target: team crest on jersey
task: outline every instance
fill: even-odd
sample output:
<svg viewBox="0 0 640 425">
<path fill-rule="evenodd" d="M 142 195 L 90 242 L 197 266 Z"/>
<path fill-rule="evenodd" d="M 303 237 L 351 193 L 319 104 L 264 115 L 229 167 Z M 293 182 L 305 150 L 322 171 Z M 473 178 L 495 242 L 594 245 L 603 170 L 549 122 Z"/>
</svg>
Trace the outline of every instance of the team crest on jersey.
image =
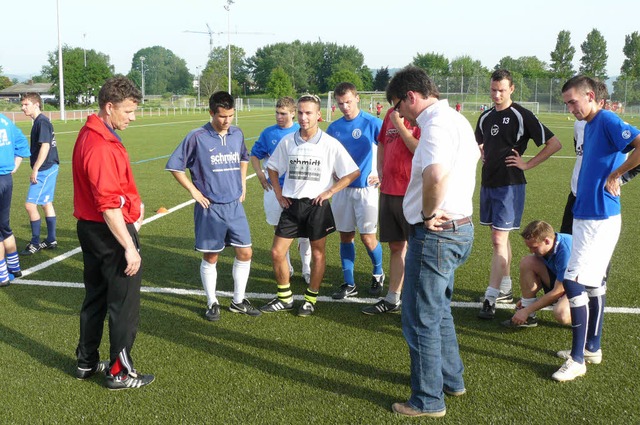
<svg viewBox="0 0 640 425">
<path fill-rule="evenodd" d="M 496 124 L 494 124 L 491 129 L 491 134 L 492 136 L 496 136 L 499 132 L 499 126 Z"/>
<path fill-rule="evenodd" d="M 362 131 L 359 129 L 355 129 L 352 131 L 352 135 L 353 139 L 359 139 L 362 135 Z"/>
<path fill-rule="evenodd" d="M 278 144 L 278 140 L 276 139 L 274 139 L 271 141 L 272 145 L 276 145 Z"/>
<path fill-rule="evenodd" d="M 631 132 L 628 130 L 624 130 L 622 133 L 622 138 L 625 139 L 625 140 L 630 138 L 631 136 Z"/>
</svg>

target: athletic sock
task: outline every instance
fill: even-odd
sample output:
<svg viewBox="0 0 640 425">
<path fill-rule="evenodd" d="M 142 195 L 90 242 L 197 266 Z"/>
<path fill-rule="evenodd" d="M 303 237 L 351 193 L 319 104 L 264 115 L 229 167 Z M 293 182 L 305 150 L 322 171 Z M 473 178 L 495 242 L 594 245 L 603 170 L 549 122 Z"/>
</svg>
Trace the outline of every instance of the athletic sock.
<svg viewBox="0 0 640 425">
<path fill-rule="evenodd" d="M 291 277 L 292 274 L 293 276 L 293 272 L 294 270 L 292 264 L 291 265 L 290 254 L 288 250 L 286 253 L 286 260 L 288 265 L 288 269 Z"/>
<path fill-rule="evenodd" d="M 203 259 L 201 263 L 200 270 L 201 279 L 203 284 L 204 289 L 207 297 L 207 304 L 209 309 L 214 304 L 218 304 L 218 300 L 216 296 L 217 272 L 217 263 L 209 263 Z"/>
<path fill-rule="evenodd" d="M 298 248 L 302 264 L 302 274 L 311 274 L 310 262 L 311 264 L 311 253 L 310 240 L 307 238 L 298 238 Z"/>
<path fill-rule="evenodd" d="M 319 291 L 313 291 L 309 288 L 307 288 L 305 292 L 304 299 L 314 305 L 316 304 Z"/>
<path fill-rule="evenodd" d="M 392 304 L 396 304 L 397 305 L 400 301 L 401 292 L 396 292 L 389 290 L 385 298 L 385 301 Z"/>
<path fill-rule="evenodd" d="M 287 283 L 282 285 L 277 285 L 277 298 L 283 303 L 288 304 L 292 302 L 293 300 L 293 294 L 291 290 L 290 289 L 290 285 L 291 284 Z"/>
<path fill-rule="evenodd" d="M 15 274 L 15 272 L 21 272 L 19 257 L 17 250 L 12 253 L 8 253 L 6 256 L 6 261 L 9 273 Z"/>
<path fill-rule="evenodd" d="M 383 263 L 383 250 L 379 241 L 377 245 L 372 251 L 367 250 L 369 256 L 373 266 L 372 275 L 378 278 L 383 274 L 382 261 Z"/>
<path fill-rule="evenodd" d="M 5 282 L 9 280 L 9 273 L 7 268 L 7 264 L 4 258 L 0 261 L 0 282 Z"/>
<path fill-rule="evenodd" d="M 46 241 L 51 242 L 56 241 L 56 225 L 57 221 L 56 216 L 52 216 L 50 217 L 45 217 L 45 219 L 47 227 L 47 237 Z"/>
<path fill-rule="evenodd" d="M 606 284 L 604 281 L 602 286 L 597 288 L 590 288 L 586 291 L 589 298 L 588 309 L 589 307 L 589 320 L 586 344 L 585 348 L 591 352 L 595 352 L 600 349 L 601 343 L 601 336 L 603 324 L 605 303 L 606 303 Z"/>
<path fill-rule="evenodd" d="M 522 298 L 521 300 L 521 304 L 522 308 L 525 308 L 531 305 L 535 302 L 537 298 L 535 297 L 531 298 Z M 536 316 L 536 312 L 532 312 L 534 313 L 529 314 L 529 317 L 534 317 Z"/>
<path fill-rule="evenodd" d="M 233 263 L 232 274 L 234 282 L 234 286 L 233 303 L 240 303 L 244 300 L 245 296 L 246 288 L 249 276 L 250 270 L 251 260 L 245 261 L 241 261 L 235 258 Z"/>
<path fill-rule="evenodd" d="M 32 236 L 31 243 L 34 245 L 38 245 L 40 241 L 41 225 L 41 221 L 39 218 L 38 220 L 30 221 L 31 228 L 32 232 Z"/>
<path fill-rule="evenodd" d="M 355 286 L 354 273 L 354 265 L 356 252 L 355 251 L 355 242 L 346 243 L 340 242 L 340 254 L 343 273 L 345 283 L 350 286 Z"/>
<path fill-rule="evenodd" d="M 572 326 L 572 339 L 571 358 L 578 363 L 584 363 L 584 351 L 589 320 L 589 310 L 588 306 L 589 300 L 586 292 L 584 286 L 574 281 L 564 279 L 564 285 L 565 291 L 569 301 Z"/>
<path fill-rule="evenodd" d="M 502 293 L 506 294 L 512 291 L 512 281 L 510 277 L 511 276 L 503 276 L 500 285 L 499 289 Z"/>
<path fill-rule="evenodd" d="M 486 290 L 485 295 L 485 299 L 489 300 L 491 304 L 495 304 L 497 298 L 499 294 L 500 290 L 489 286 Z"/>
</svg>

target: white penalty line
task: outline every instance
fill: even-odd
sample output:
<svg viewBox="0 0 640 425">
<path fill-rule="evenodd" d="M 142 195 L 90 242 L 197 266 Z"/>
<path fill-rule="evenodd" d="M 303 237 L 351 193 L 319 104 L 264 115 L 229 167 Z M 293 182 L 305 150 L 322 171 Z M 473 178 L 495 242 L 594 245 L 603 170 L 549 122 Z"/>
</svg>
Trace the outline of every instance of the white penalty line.
<svg viewBox="0 0 640 425">
<path fill-rule="evenodd" d="M 20 278 L 13 281 L 11 285 L 22 285 L 84 289 L 84 284 L 73 282 L 63 282 L 32 280 Z M 192 295 L 206 297 L 205 290 L 155 287 L 142 286 L 141 292 L 146 293 L 176 295 Z M 321 302 L 326 302 L 356 304 L 372 304 L 379 301 L 380 298 L 348 298 L 341 300 L 336 300 L 328 296 L 318 296 L 317 300 Z M 610 313 L 629 314 L 640 315 L 640 308 L 618 307 L 605 307 L 605 312 Z M 476 302 L 460 302 L 452 301 L 451 306 L 457 308 L 478 308 L 482 307 L 482 303 Z M 256 293 L 245 293 L 246 298 L 269 300 L 275 298 L 276 294 Z M 497 304 L 496 309 L 502 309 L 513 310 L 516 304 Z M 233 292 L 225 291 L 217 291 L 217 295 L 228 298 L 233 298 Z M 294 295 L 294 299 L 298 301 L 304 300 L 304 295 Z"/>
</svg>

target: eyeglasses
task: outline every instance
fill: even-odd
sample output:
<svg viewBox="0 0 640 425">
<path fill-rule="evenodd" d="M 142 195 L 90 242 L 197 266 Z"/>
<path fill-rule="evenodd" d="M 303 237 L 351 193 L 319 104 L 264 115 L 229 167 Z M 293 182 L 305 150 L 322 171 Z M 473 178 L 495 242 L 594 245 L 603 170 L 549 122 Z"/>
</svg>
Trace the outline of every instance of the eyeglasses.
<svg viewBox="0 0 640 425">
<path fill-rule="evenodd" d="M 401 103 L 405 100 L 406 100 L 407 96 L 406 95 L 404 96 L 398 100 L 398 102 L 393 106 L 394 111 L 399 112 L 399 108 Z"/>
</svg>

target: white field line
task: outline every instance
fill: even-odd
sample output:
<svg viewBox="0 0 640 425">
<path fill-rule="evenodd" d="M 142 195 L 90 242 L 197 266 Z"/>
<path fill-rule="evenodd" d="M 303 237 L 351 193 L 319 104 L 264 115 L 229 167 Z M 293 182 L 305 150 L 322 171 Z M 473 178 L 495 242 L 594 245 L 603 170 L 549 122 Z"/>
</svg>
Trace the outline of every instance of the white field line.
<svg viewBox="0 0 640 425">
<path fill-rule="evenodd" d="M 147 293 L 165 294 L 176 295 L 192 295 L 205 297 L 205 292 L 201 289 L 188 289 L 174 288 L 152 287 L 142 287 L 140 292 Z M 53 287 L 58 287 L 80 289 L 84 289 L 84 284 L 73 282 L 62 282 L 44 281 L 28 280 L 21 278 L 16 280 L 11 284 Z M 372 304 L 378 301 L 380 298 L 348 298 L 341 300 L 335 300 L 328 296 L 318 296 L 318 301 L 323 302 L 348 303 L 351 304 Z M 633 314 L 640 315 L 640 308 L 614 307 L 605 307 L 605 312 L 610 313 Z M 478 308 L 482 307 L 482 303 L 476 302 L 457 302 L 453 301 L 450 306 L 460 308 Z M 261 299 L 268 300 L 275 297 L 275 293 L 246 293 L 246 297 L 252 299 Z M 497 304 L 496 309 L 515 309 L 515 304 Z M 228 298 L 232 298 L 234 292 L 224 291 L 217 291 L 217 295 Z M 304 295 L 294 295 L 294 300 L 301 301 L 304 299 Z M 544 310 L 549 310 L 552 308 L 548 307 Z"/>
<path fill-rule="evenodd" d="M 62 282 L 31 280 L 24 279 L 24 277 L 53 265 L 81 252 L 81 248 L 77 247 L 69 251 L 23 271 L 23 277 L 13 281 L 12 284 L 83 289 L 85 284 L 73 282 Z M 140 291 L 148 293 L 170 294 L 177 295 L 190 295 L 205 296 L 204 290 L 152 287 L 142 287 Z M 380 298 L 349 298 L 342 300 L 335 300 L 327 296 L 318 296 L 318 301 L 323 302 L 331 302 L 361 304 L 372 304 L 378 301 Z M 143 225 L 147 224 L 196 202 L 192 199 L 168 209 L 167 213 L 156 214 L 144 220 Z M 616 307 L 605 307 L 605 312 L 610 313 L 635 314 L 640 314 L 640 308 Z M 478 308 L 482 307 L 482 303 L 476 302 L 457 302 L 453 301 L 450 306 L 460 308 Z M 268 294 L 262 293 L 247 293 L 245 297 L 255 299 L 271 299 L 276 296 L 272 293 Z M 516 304 L 496 304 L 496 309 L 514 309 Z M 234 293 L 225 291 L 218 291 L 219 296 L 231 298 Z M 293 298 L 299 301 L 305 298 L 301 295 L 295 295 Z M 256 174 L 252 174 L 246 177 L 250 179 L 256 176 Z M 551 310 L 551 306 L 544 309 Z"/>
</svg>

